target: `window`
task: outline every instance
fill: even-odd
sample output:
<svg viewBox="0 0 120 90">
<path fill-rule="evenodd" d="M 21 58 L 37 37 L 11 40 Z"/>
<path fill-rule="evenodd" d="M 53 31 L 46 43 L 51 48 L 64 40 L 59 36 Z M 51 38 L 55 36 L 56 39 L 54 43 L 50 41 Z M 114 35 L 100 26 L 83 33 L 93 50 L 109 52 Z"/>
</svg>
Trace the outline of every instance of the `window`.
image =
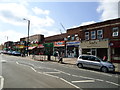
<svg viewBox="0 0 120 90">
<path fill-rule="evenodd" d="M 91 31 L 91 39 L 96 39 L 96 32 L 95 31 Z"/>
<path fill-rule="evenodd" d="M 70 36 L 68 36 L 67 40 L 69 41 L 70 40 Z"/>
<path fill-rule="evenodd" d="M 114 37 L 118 36 L 119 30 L 119 28 L 117 27 L 115 27 L 111 30 L 113 30 L 112 36 Z"/>
<path fill-rule="evenodd" d="M 75 39 L 74 35 L 72 35 L 71 40 L 74 40 Z"/>
<path fill-rule="evenodd" d="M 85 40 L 89 40 L 89 32 L 85 32 Z"/>
<path fill-rule="evenodd" d="M 98 39 L 102 39 L 103 37 L 103 30 L 98 30 L 97 33 L 97 37 Z"/>
</svg>

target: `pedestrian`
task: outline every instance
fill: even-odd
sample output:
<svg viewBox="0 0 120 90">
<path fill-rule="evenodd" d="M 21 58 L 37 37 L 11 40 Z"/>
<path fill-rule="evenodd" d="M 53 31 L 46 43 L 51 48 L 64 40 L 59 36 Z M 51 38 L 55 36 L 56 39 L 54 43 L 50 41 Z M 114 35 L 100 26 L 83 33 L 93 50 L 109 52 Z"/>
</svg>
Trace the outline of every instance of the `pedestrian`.
<svg viewBox="0 0 120 90">
<path fill-rule="evenodd" d="M 59 57 L 59 59 L 58 64 L 59 62 L 63 63 L 63 58 L 61 54 Z"/>
<path fill-rule="evenodd" d="M 105 55 L 103 58 L 104 61 L 107 61 L 107 57 Z"/>
</svg>

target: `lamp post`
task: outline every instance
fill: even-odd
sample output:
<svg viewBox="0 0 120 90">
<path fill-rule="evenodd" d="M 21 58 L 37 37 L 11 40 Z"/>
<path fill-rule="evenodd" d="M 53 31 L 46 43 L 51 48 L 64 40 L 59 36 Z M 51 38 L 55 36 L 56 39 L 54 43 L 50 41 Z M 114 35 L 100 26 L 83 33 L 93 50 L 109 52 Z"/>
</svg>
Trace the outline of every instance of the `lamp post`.
<svg viewBox="0 0 120 90">
<path fill-rule="evenodd" d="M 29 40 L 29 36 L 30 24 L 30 20 L 24 18 L 22 19 L 28 21 L 28 33 L 27 44 L 27 57 L 28 55 L 28 48 Z"/>
</svg>

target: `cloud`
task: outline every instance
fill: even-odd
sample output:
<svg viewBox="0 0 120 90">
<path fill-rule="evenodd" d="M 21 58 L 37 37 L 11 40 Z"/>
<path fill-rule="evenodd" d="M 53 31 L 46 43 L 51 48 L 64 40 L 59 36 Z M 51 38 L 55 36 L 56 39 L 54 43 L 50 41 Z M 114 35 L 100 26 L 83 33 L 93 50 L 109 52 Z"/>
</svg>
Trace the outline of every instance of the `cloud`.
<svg viewBox="0 0 120 90">
<path fill-rule="evenodd" d="M 67 29 L 73 28 L 80 27 L 80 26 L 89 25 L 97 22 L 93 21 L 87 21 L 89 22 L 84 22 L 77 26 L 73 26 Z"/>
<path fill-rule="evenodd" d="M 87 21 L 89 22 L 84 22 L 79 25 L 82 26 L 92 24 L 97 22 L 94 21 Z"/>
<path fill-rule="evenodd" d="M 5 31 L 0 31 L 0 41 L 1 39 L 0 43 L 5 43 L 3 42 L 7 41 L 7 37 L 8 37 L 8 41 L 19 41 L 21 37 L 25 37 L 25 34 L 16 32 L 17 31 L 11 30 L 3 30 Z"/>
<path fill-rule="evenodd" d="M 31 23 L 30 27 L 30 31 L 34 33 L 30 33 L 32 34 L 37 34 L 39 30 L 43 30 L 43 28 L 50 27 L 52 27 L 55 22 L 49 15 L 50 15 L 50 11 L 48 10 L 44 10 L 40 8 L 36 7 L 31 7 L 31 4 L 30 4 L 26 2 L 21 2 L 23 3 L 0 3 L 0 23 L 2 24 L 0 34 L 1 35 L 0 38 L 4 38 L 4 36 L 8 36 L 9 38 L 9 40 L 15 41 L 21 39 L 19 38 L 24 36 L 24 32 L 26 35 L 26 33 L 27 32 L 23 31 L 27 26 L 27 21 L 24 21 L 23 18 L 29 19 Z M 9 24 L 9 28 L 5 31 L 3 31 L 4 29 L 4 27 L 8 26 Z M 45 34 L 50 30 L 45 30 L 44 28 L 44 32 L 41 32 Z M 20 29 L 22 30 L 18 32 L 16 31 L 21 30 L 17 28 L 22 28 Z M 54 34 L 54 31 L 51 33 Z M 11 28 L 11 30 L 7 30 L 9 29 Z M 34 30 L 36 30 L 36 33 L 35 32 Z M 47 34 L 50 35 L 50 33 Z M 0 43 L 2 42 L 1 40 Z M 42 14 L 42 18 L 41 16 Z M 10 27 L 11 26 L 13 27 Z M 23 27 L 23 30 L 22 29 Z M 22 33 L 19 33 L 20 32 Z"/>
<path fill-rule="evenodd" d="M 97 12 L 101 14 L 100 20 L 102 20 L 102 21 L 111 19 L 118 18 L 118 1 L 120 1 L 120 0 L 100 0 L 99 7 L 97 8 Z"/>
<path fill-rule="evenodd" d="M 47 29 L 41 28 L 37 27 L 39 28 L 34 28 L 32 33 L 34 34 L 38 33 L 36 34 L 43 34 L 44 36 L 45 37 L 58 34 L 58 30 L 57 32 L 55 28 L 54 30 L 52 29 L 49 33 L 49 30 Z"/>
<path fill-rule="evenodd" d="M 37 15 L 41 15 L 41 14 L 45 15 L 49 15 L 49 12 L 51 11 L 47 10 L 43 10 L 37 7 L 33 7 L 35 8 L 32 8 L 33 12 Z"/>
</svg>

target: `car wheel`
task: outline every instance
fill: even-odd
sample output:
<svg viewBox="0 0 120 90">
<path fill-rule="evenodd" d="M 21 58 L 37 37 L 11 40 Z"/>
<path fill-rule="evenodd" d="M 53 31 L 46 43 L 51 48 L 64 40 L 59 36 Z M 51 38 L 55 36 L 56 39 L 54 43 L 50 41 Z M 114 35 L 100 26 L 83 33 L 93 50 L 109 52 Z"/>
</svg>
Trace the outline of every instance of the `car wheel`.
<svg viewBox="0 0 120 90">
<path fill-rule="evenodd" d="M 108 68 L 107 67 L 103 67 L 102 66 L 101 71 L 106 73 L 107 71 L 108 73 Z"/>
<path fill-rule="evenodd" d="M 83 68 L 83 66 L 80 62 L 78 65 L 79 68 Z"/>
</svg>

